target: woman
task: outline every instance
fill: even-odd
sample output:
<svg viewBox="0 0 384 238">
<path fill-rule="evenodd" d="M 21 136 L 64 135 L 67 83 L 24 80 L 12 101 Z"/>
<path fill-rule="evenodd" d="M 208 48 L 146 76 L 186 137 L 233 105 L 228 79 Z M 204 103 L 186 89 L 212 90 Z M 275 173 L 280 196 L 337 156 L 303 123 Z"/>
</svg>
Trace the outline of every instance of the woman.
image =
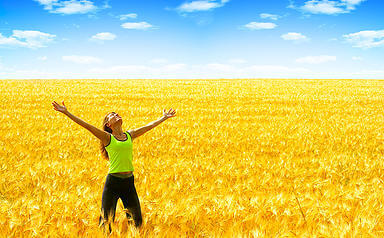
<svg viewBox="0 0 384 238">
<path fill-rule="evenodd" d="M 61 106 L 53 100 L 52 104 L 55 110 L 61 112 L 83 127 L 88 130 L 100 140 L 100 147 L 103 157 L 109 160 L 110 168 L 105 183 L 102 196 L 101 214 L 99 220 L 100 226 L 104 227 L 108 223 L 110 233 L 112 231 L 110 221 L 114 221 L 117 201 L 121 199 L 125 208 L 127 218 L 133 217 L 136 227 L 140 227 L 142 223 L 141 209 L 134 182 L 132 159 L 132 141 L 158 125 L 167 119 L 175 116 L 176 111 L 171 108 L 167 113 L 164 108 L 162 117 L 140 128 L 126 131 L 126 134 L 122 129 L 122 119 L 117 113 L 113 112 L 109 113 L 105 116 L 101 130 L 75 116 L 68 111 L 63 101 Z"/>
</svg>

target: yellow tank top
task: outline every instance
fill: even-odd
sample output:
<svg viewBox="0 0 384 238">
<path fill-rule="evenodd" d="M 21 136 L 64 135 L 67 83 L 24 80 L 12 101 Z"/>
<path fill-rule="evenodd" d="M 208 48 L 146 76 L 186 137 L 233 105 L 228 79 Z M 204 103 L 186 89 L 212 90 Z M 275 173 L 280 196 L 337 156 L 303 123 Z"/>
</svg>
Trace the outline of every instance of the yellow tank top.
<svg viewBox="0 0 384 238">
<path fill-rule="evenodd" d="M 125 141 L 121 141 L 117 139 L 111 134 L 111 138 L 110 142 L 105 148 L 108 153 L 110 166 L 109 171 L 109 173 L 114 173 L 123 172 L 134 171 L 133 165 L 132 162 L 132 139 L 129 133 L 127 132 L 126 131 L 127 138 Z"/>
</svg>

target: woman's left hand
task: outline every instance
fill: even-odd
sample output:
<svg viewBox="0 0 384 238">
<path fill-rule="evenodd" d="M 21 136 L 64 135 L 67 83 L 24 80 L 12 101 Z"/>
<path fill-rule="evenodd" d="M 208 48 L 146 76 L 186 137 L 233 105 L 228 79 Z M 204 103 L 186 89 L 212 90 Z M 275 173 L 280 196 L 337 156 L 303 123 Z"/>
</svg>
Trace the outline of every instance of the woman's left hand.
<svg viewBox="0 0 384 238">
<path fill-rule="evenodd" d="M 165 108 L 163 111 L 163 116 L 167 119 L 175 116 L 176 112 L 175 110 L 171 108 L 167 113 Z"/>
</svg>

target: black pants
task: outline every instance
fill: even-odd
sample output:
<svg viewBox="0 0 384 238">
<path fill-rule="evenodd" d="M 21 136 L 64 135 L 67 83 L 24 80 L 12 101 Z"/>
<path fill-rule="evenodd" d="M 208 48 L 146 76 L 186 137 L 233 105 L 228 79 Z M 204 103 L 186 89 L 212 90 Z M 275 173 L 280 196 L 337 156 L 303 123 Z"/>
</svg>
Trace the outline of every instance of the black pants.
<svg viewBox="0 0 384 238">
<path fill-rule="evenodd" d="M 142 218 L 140 204 L 134 184 L 134 176 L 126 178 L 121 178 L 108 174 L 105 183 L 102 198 L 101 215 L 99 219 L 99 223 L 102 227 L 108 222 L 106 221 L 112 222 L 114 221 L 117 202 L 119 198 L 122 200 L 125 209 L 128 209 L 129 213 L 126 213 L 127 218 L 133 218 L 136 227 L 140 227 L 142 223 Z M 111 233 L 111 226 L 109 222 L 109 230 Z"/>
</svg>

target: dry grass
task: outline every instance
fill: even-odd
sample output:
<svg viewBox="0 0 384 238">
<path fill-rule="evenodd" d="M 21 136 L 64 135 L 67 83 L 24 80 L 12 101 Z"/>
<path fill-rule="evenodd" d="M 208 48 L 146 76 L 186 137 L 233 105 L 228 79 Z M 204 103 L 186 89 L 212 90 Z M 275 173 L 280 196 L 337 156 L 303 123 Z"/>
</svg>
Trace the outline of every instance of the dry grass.
<svg viewBox="0 0 384 238">
<path fill-rule="evenodd" d="M 143 225 L 141 230 L 128 226 L 120 200 L 117 210 L 113 236 L 162 237 L 264 237 L 348 237 L 365 236 L 380 237 L 384 235 L 384 161 L 384 118 L 383 113 L 384 81 L 350 80 L 233 80 L 8 80 L 0 81 L 0 133 L 0 174 L 0 234 L 4 237 L 44 236 L 55 237 L 104 237 L 98 226 L 102 191 L 109 164 L 101 158 L 98 139 L 64 115 L 54 110 L 51 102 L 64 100 L 69 112 L 100 128 L 104 115 L 112 110 L 123 117 L 123 129 L 137 128 L 159 118 L 163 108 L 175 108 L 178 114 L 134 141 L 135 184 L 142 207 Z"/>
</svg>

